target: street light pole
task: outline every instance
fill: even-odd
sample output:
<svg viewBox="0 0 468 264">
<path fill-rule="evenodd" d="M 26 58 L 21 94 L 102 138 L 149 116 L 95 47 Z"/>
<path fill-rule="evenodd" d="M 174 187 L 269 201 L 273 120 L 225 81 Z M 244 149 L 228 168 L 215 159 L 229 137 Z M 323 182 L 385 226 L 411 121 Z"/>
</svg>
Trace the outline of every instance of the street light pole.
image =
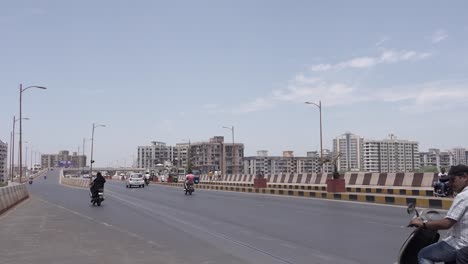
<svg viewBox="0 0 468 264">
<path fill-rule="evenodd" d="M 94 122 L 93 125 L 92 130 L 92 134 L 91 143 L 92 141 L 91 149 L 90 166 L 90 181 L 92 181 L 92 175 L 93 161 L 94 163 L 93 158 L 93 153 L 94 137 L 94 131 L 96 127 L 107 127 L 104 125 L 96 125 Z"/>
<path fill-rule="evenodd" d="M 323 152 L 322 135 L 322 110 L 321 101 L 319 101 L 319 104 L 318 104 L 311 102 L 304 102 L 307 104 L 311 104 L 317 106 L 319 110 L 320 120 L 320 151 L 321 169 L 322 174 L 324 171 L 324 166 L 323 160 L 324 162 Z"/>
<path fill-rule="evenodd" d="M 234 144 L 234 126 L 229 127 L 225 126 L 223 126 L 223 128 L 231 130 L 232 136 L 232 157 L 233 169 L 232 173 L 235 174 L 236 174 L 237 170 L 237 166 L 235 157 Z"/>
<path fill-rule="evenodd" d="M 19 149 L 19 174 L 19 181 L 21 184 L 22 172 L 22 93 L 28 89 L 32 88 L 43 89 L 47 89 L 46 87 L 38 86 L 29 86 L 23 89 L 22 86 L 22 84 L 20 84 L 19 87 L 19 112 L 20 116 L 19 118 L 20 126 L 20 130 Z"/>
</svg>

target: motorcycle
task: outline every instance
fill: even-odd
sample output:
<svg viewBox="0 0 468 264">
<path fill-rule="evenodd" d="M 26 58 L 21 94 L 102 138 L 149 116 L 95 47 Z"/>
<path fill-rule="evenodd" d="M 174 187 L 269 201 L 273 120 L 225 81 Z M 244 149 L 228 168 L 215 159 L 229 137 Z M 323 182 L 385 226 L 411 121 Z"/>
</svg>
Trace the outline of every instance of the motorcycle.
<svg viewBox="0 0 468 264">
<path fill-rule="evenodd" d="M 417 264 L 418 262 L 417 256 L 420 250 L 427 246 L 438 242 L 440 235 L 437 230 L 432 230 L 421 228 L 417 228 L 410 234 L 400 249 L 398 257 L 398 264 Z M 413 218 L 420 218 L 423 220 L 435 220 L 443 218 L 438 211 L 430 209 L 418 211 L 413 203 L 409 203 L 407 209 L 407 213 L 410 214 L 416 213 Z"/>
<path fill-rule="evenodd" d="M 183 184 L 185 185 L 184 187 L 185 195 L 189 194 L 189 196 L 190 194 L 191 196 L 194 191 L 194 185 L 192 184 Z"/>
<path fill-rule="evenodd" d="M 434 192 L 434 196 L 437 197 L 453 197 L 453 191 L 449 183 L 447 182 L 442 181 L 438 182 L 434 182 L 433 184 Z M 442 185 L 444 185 L 444 188 L 442 188 Z M 441 190 L 444 189 L 444 191 Z"/>
<path fill-rule="evenodd" d="M 149 179 L 145 178 L 144 181 L 147 187 L 149 184 Z"/>
<path fill-rule="evenodd" d="M 94 207 L 95 205 L 100 206 L 102 202 L 103 200 L 104 202 L 104 191 L 101 187 L 99 190 L 98 188 L 97 196 L 93 197 L 93 194 L 90 190 L 91 203 L 93 204 Z"/>
<path fill-rule="evenodd" d="M 33 180 L 31 178 L 29 181 L 29 184 L 32 184 L 33 182 Z"/>
<path fill-rule="evenodd" d="M 44 177 L 44 180 L 48 179 L 47 178 L 46 174 Z"/>
</svg>

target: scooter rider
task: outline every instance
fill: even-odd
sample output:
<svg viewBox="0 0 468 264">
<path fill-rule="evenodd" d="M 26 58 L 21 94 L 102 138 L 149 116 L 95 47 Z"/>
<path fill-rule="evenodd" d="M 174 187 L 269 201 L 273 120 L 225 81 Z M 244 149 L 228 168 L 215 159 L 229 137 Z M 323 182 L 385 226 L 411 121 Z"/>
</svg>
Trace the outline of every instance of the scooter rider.
<svg viewBox="0 0 468 264">
<path fill-rule="evenodd" d="M 192 170 L 190 169 L 187 170 L 188 174 L 186 176 L 184 183 L 184 189 L 188 190 L 188 185 L 193 185 L 194 183 L 195 176 L 192 174 Z"/>
<path fill-rule="evenodd" d="M 437 182 L 435 187 L 436 187 L 434 191 L 436 191 L 436 188 L 440 188 L 442 194 L 444 195 L 447 188 L 448 181 L 447 180 L 447 174 L 444 167 L 442 167 L 439 174 L 438 175 L 438 182 Z"/>
<path fill-rule="evenodd" d="M 413 219 L 410 223 L 413 226 L 436 230 L 450 229 L 446 238 L 436 243 L 423 248 L 418 254 L 418 260 L 419 264 L 432 264 L 436 262 L 454 262 L 457 256 L 457 251 L 464 247 L 468 246 L 468 216 L 467 210 L 468 208 L 468 184 L 468 166 L 462 165 L 451 166 L 448 175 L 450 184 L 453 190 L 458 193 L 444 219 L 429 221 L 423 221 L 418 218 Z"/>
<path fill-rule="evenodd" d="M 102 176 L 101 172 L 97 172 L 96 178 L 93 181 L 91 185 L 90 190 L 92 194 L 92 198 L 96 198 L 98 196 L 99 190 L 100 189 L 104 189 L 104 185 L 106 181 L 104 177 Z"/>
</svg>

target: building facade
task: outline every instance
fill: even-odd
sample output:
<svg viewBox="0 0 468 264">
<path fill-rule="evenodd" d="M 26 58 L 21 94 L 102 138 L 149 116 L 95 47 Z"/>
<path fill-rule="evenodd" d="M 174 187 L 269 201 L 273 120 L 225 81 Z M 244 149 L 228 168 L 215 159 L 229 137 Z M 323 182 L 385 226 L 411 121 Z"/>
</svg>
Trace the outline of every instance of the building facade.
<svg viewBox="0 0 468 264">
<path fill-rule="evenodd" d="M 5 181 L 8 179 L 8 144 L 0 140 L 0 182 Z"/>
<path fill-rule="evenodd" d="M 230 174 L 234 174 L 243 173 L 244 144 L 240 143 L 225 143 L 223 136 L 216 136 L 205 142 L 191 142 L 177 143 L 174 147 L 168 146 L 162 142 L 152 142 L 152 146 L 139 146 L 137 163 L 140 168 L 154 169 L 159 164 L 170 164 L 178 168 L 188 168 L 190 163 L 192 168 L 198 169 L 203 173 L 207 173 L 215 170 Z"/>
<path fill-rule="evenodd" d="M 152 141 L 150 146 L 138 146 L 137 162 L 137 166 L 140 168 L 155 169 L 158 164 L 163 164 L 168 161 L 173 161 L 174 155 L 173 146 L 168 146 L 163 142 Z"/>
<path fill-rule="evenodd" d="M 458 165 L 459 164 L 468 165 L 467 162 L 467 152 L 465 148 L 454 148 L 452 151 L 454 160 L 454 164 Z"/>
<path fill-rule="evenodd" d="M 294 157 L 293 151 L 284 151 L 282 156 L 268 156 L 268 151 L 262 150 L 257 152 L 257 156 L 244 157 L 244 173 L 256 175 L 260 173 L 265 174 L 298 173 L 317 173 L 321 171 L 319 154 L 316 152 L 308 152 L 306 157 Z"/>
<path fill-rule="evenodd" d="M 63 167 L 76 168 L 87 167 L 87 159 L 86 155 L 79 155 L 75 151 L 71 156 L 69 150 L 63 150 L 56 154 L 41 154 L 41 168 Z"/>
<path fill-rule="evenodd" d="M 426 152 L 420 152 L 419 157 L 420 155 L 420 167 L 435 167 L 439 170 L 442 168 L 446 168 L 447 172 L 450 167 L 450 166 L 454 165 L 454 160 L 452 152 L 448 151 L 443 152 L 438 149 L 430 149 Z"/>
<path fill-rule="evenodd" d="M 420 169 L 420 159 L 418 146 L 419 146 L 418 142 L 406 140 L 398 140 L 394 135 L 390 135 L 388 139 L 380 140 L 364 140 L 363 147 L 364 166 L 364 171 L 373 172 L 388 172 L 392 173 L 397 172 L 413 172 Z"/>
<path fill-rule="evenodd" d="M 224 136 L 214 136 L 216 137 L 210 138 L 208 142 L 198 142 L 190 144 L 188 158 L 192 164 L 192 166 L 200 170 L 204 173 L 215 170 L 219 170 L 226 174 L 240 174 L 244 172 L 243 162 L 244 156 L 244 144 L 240 143 L 224 143 Z"/>
<path fill-rule="evenodd" d="M 363 153 L 362 148 L 364 139 L 358 136 L 348 132 L 334 139 L 333 140 L 333 148 L 334 156 L 339 155 L 336 162 L 337 167 L 338 171 L 342 172 L 353 171 L 361 171 L 363 168 Z"/>
</svg>

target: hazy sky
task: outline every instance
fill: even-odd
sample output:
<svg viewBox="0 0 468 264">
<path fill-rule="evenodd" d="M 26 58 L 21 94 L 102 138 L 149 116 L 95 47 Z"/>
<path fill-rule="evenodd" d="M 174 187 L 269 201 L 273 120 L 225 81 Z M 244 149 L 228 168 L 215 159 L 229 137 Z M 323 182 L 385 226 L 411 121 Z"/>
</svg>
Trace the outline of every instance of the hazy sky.
<svg viewBox="0 0 468 264">
<path fill-rule="evenodd" d="M 261 149 L 269 150 L 269 155 L 280 155 L 283 150 L 293 150 L 296 156 L 304 156 L 307 151 L 319 149 L 319 112 L 317 107 L 306 105 L 304 101 L 322 102 L 324 148 L 331 148 L 333 138 L 348 131 L 368 139 L 382 139 L 392 132 L 399 138 L 419 141 L 421 151 L 433 147 L 444 149 L 468 146 L 468 28 L 468 1 L 239 1 L 116 1 L 18 1 L 0 1 L 0 140 L 9 142 L 13 116 L 19 113 L 19 84 L 47 86 L 48 90 L 30 89 L 23 93 L 23 115 L 32 119 L 23 123 L 23 138 L 35 149 L 43 153 L 56 153 L 60 150 L 77 151 L 84 138 L 91 138 L 92 122 L 108 125 L 95 130 L 95 158 L 97 165 L 129 164 L 139 145 L 149 145 L 152 140 L 174 145 L 184 140 L 205 141 L 214 136 L 225 136 L 226 141 L 231 141 L 231 132 L 221 127 L 235 125 L 235 141 L 245 143 L 246 157 Z M 86 151 L 89 157 L 90 142 L 86 143 Z"/>
</svg>

